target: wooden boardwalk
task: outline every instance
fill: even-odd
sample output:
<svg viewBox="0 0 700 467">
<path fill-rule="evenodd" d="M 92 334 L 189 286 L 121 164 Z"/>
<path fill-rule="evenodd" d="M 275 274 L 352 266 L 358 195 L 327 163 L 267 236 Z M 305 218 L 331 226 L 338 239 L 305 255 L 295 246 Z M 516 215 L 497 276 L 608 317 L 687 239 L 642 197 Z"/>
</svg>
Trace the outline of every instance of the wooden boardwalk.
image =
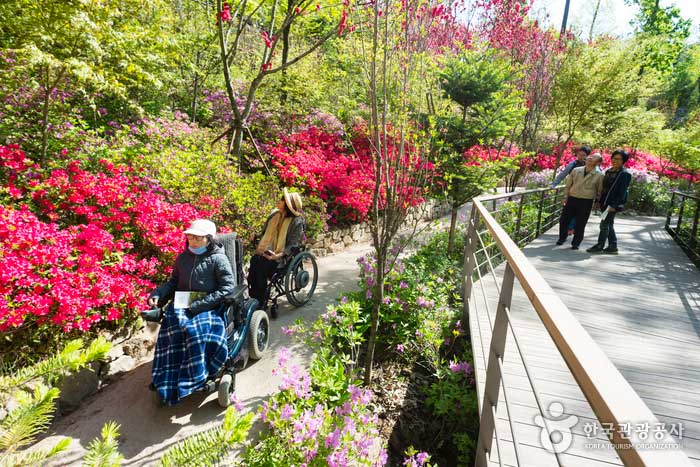
<svg viewBox="0 0 700 467">
<path fill-rule="evenodd" d="M 620 250 L 619 256 L 587 254 L 584 249 L 594 244 L 598 229 L 596 223 L 590 224 L 581 251 L 570 250 L 570 245 L 556 246 L 557 230 L 552 229 L 524 249 L 524 253 L 661 422 L 683 426 L 682 440 L 674 434 L 691 462 L 700 467 L 700 272 L 664 230 L 662 218 L 622 217 L 615 220 Z M 516 279 L 511 311 L 513 324 L 524 357 L 545 414 L 549 414 L 550 403 L 559 402 L 564 406 L 564 418 L 572 414 L 579 419 L 572 429 L 573 444 L 557 457 L 543 448 L 539 438 L 542 430 L 534 421 L 539 412 L 519 351 L 509 330 L 505 350 L 504 378 L 521 466 L 545 467 L 558 465 L 588 467 L 621 465 L 621 461 L 603 433 L 587 435 L 585 431 L 597 419 Z M 473 286 L 470 323 L 480 404 L 483 397 L 486 363 L 490 341 L 490 327 L 494 320 L 498 294 L 493 276 L 489 274 Z M 497 414 L 497 428 L 503 465 L 518 466 L 502 389 Z M 499 465 L 495 440 L 490 465 Z M 500 286 L 501 266 L 494 272 Z M 654 427 L 649 428 L 649 442 L 653 442 Z"/>
</svg>

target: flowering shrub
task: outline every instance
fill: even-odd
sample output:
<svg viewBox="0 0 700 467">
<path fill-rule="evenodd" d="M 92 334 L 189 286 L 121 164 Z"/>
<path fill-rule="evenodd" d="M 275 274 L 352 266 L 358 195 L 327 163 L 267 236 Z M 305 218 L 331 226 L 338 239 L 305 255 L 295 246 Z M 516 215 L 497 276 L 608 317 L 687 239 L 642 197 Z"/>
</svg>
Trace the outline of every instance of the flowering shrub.
<svg viewBox="0 0 700 467">
<path fill-rule="evenodd" d="M 270 148 L 270 154 L 283 182 L 288 185 L 296 185 L 309 193 L 316 194 L 328 204 L 330 221 L 334 223 L 363 220 L 369 211 L 373 191 L 372 162 L 368 155 L 358 156 L 348 154 L 343 146 L 341 134 L 323 132 L 314 127 L 286 136 L 280 144 Z"/>
<path fill-rule="evenodd" d="M 133 318 L 156 281 L 163 280 L 176 255 L 183 247 L 182 229 L 191 219 L 209 216 L 210 212 L 197 210 L 188 204 L 168 202 L 162 193 L 153 190 L 151 183 L 135 175 L 132 169 L 102 161 L 95 172 L 87 171 L 78 160 L 54 161 L 54 167 L 41 167 L 29 158 L 16 146 L 0 146 L 0 244 L 3 252 L 0 256 L 0 331 L 14 330 L 9 339 L 19 344 L 32 342 L 43 333 L 86 331 L 99 323 Z"/>
<path fill-rule="evenodd" d="M 368 407 L 373 396 L 370 390 L 360 388 L 350 383 L 350 376 L 346 374 L 340 361 L 326 353 L 319 353 L 312 363 L 309 371 L 303 370 L 291 362 L 289 349 L 282 349 L 276 371 L 283 379 L 279 392 L 262 404 L 259 414 L 270 430 L 263 434 L 259 444 L 247 450 L 245 454 L 245 464 L 252 467 L 272 465 L 284 467 L 289 466 L 325 466 L 336 467 L 352 465 L 361 466 L 384 466 L 388 455 L 384 449 L 377 449 L 376 441 L 378 437 L 377 418 Z"/>
<path fill-rule="evenodd" d="M 310 126 L 283 138 L 280 143 L 269 148 L 270 155 L 285 184 L 299 186 L 307 192 L 318 196 L 327 203 L 330 223 L 358 222 L 365 219 L 371 207 L 374 188 L 374 172 L 371 146 L 364 130 L 359 126 L 354 130 L 356 135 L 351 142 L 354 150 L 349 150 L 344 146 L 341 133 L 333 131 L 323 131 L 314 126 Z M 422 203 L 424 187 L 413 187 L 403 179 L 398 190 L 403 192 L 399 194 L 405 201 L 405 208 Z M 426 171 L 431 174 L 434 169 L 432 165 L 415 154 L 409 148 L 403 156 L 402 165 L 416 168 L 416 173 Z M 392 141 L 387 147 L 391 157 L 399 157 L 397 148 Z M 384 197 L 384 193 L 380 193 L 380 210 Z"/>
</svg>

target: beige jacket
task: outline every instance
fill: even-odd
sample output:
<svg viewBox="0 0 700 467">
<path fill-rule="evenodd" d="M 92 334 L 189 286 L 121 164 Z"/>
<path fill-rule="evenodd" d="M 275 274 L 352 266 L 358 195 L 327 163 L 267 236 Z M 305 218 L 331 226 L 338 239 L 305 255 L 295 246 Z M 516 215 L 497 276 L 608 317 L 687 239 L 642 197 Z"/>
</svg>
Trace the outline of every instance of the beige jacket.
<svg viewBox="0 0 700 467">
<path fill-rule="evenodd" d="M 591 173 L 585 174 L 586 166 L 573 169 L 566 179 L 564 195 L 582 199 L 588 199 L 599 200 L 602 191 L 604 174 L 596 167 Z"/>
</svg>

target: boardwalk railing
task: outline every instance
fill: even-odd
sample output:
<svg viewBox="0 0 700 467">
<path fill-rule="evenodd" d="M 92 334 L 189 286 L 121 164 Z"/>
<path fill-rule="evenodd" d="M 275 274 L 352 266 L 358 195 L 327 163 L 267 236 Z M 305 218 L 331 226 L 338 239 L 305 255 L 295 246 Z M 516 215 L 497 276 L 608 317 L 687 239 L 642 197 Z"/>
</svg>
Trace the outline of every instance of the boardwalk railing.
<svg viewBox="0 0 700 467">
<path fill-rule="evenodd" d="M 533 385 L 533 378 L 522 351 L 518 333 L 511 318 L 511 302 L 515 280 L 519 283 L 588 401 L 600 424 L 612 424 L 611 441 L 626 466 L 674 467 L 691 466 L 690 462 L 681 450 L 651 450 L 637 449 L 635 443 L 642 443 L 633 432 L 629 439 L 621 437 L 623 424 L 634 422 L 659 423 L 655 416 L 530 262 L 506 230 L 514 231 L 521 240 L 544 231 L 556 222 L 561 204 L 561 187 L 478 198 L 474 200 L 467 230 L 463 284 L 464 302 L 464 323 L 468 320 L 479 286 L 486 299 L 487 289 L 483 284 L 489 274 L 494 279 L 499 296 L 494 320 L 488 307 L 488 300 L 483 301 L 491 328 L 490 349 L 484 352 L 488 357 L 483 397 L 479 402 L 480 424 L 476 456 L 476 467 L 485 467 L 496 460 L 491 456 L 494 438 L 499 462 L 503 466 L 501 442 L 509 438 L 496 430 L 497 410 L 501 386 L 515 453 L 516 465 L 529 465 L 520 452 L 504 378 L 503 366 L 506 338 L 510 332 L 518 353 L 535 398 L 536 404 L 550 434 L 555 433 L 550 427 L 539 396 Z M 536 226 L 535 231 L 523 236 L 522 228 L 512 229 L 512 225 L 525 225 L 524 212 Z M 496 263 L 500 257 L 504 263 L 501 280 L 497 279 Z M 666 431 L 658 443 L 676 443 Z M 524 198 L 536 199 L 539 204 L 537 210 L 528 205 Z M 509 215 L 507 209 L 516 210 L 517 217 Z M 500 217 L 505 225 L 501 225 L 494 216 Z M 559 454 L 555 453 L 558 463 L 562 465 Z M 486 208 L 491 205 L 492 213 Z"/>
<path fill-rule="evenodd" d="M 665 228 L 686 253 L 695 264 L 700 268 L 700 230 L 699 226 L 700 216 L 700 196 L 689 194 L 673 190 L 672 196 L 666 221 Z"/>
</svg>

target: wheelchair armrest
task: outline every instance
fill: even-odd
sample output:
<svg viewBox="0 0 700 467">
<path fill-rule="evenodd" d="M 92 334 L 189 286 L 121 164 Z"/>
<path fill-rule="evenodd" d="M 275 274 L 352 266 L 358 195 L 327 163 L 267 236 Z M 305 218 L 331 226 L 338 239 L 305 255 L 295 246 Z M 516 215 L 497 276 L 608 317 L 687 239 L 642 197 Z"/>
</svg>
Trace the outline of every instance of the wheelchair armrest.
<svg viewBox="0 0 700 467">
<path fill-rule="evenodd" d="M 231 294 L 224 297 L 223 302 L 229 304 L 242 301 L 244 294 L 248 287 L 244 284 L 240 284 L 235 286 Z"/>
</svg>

